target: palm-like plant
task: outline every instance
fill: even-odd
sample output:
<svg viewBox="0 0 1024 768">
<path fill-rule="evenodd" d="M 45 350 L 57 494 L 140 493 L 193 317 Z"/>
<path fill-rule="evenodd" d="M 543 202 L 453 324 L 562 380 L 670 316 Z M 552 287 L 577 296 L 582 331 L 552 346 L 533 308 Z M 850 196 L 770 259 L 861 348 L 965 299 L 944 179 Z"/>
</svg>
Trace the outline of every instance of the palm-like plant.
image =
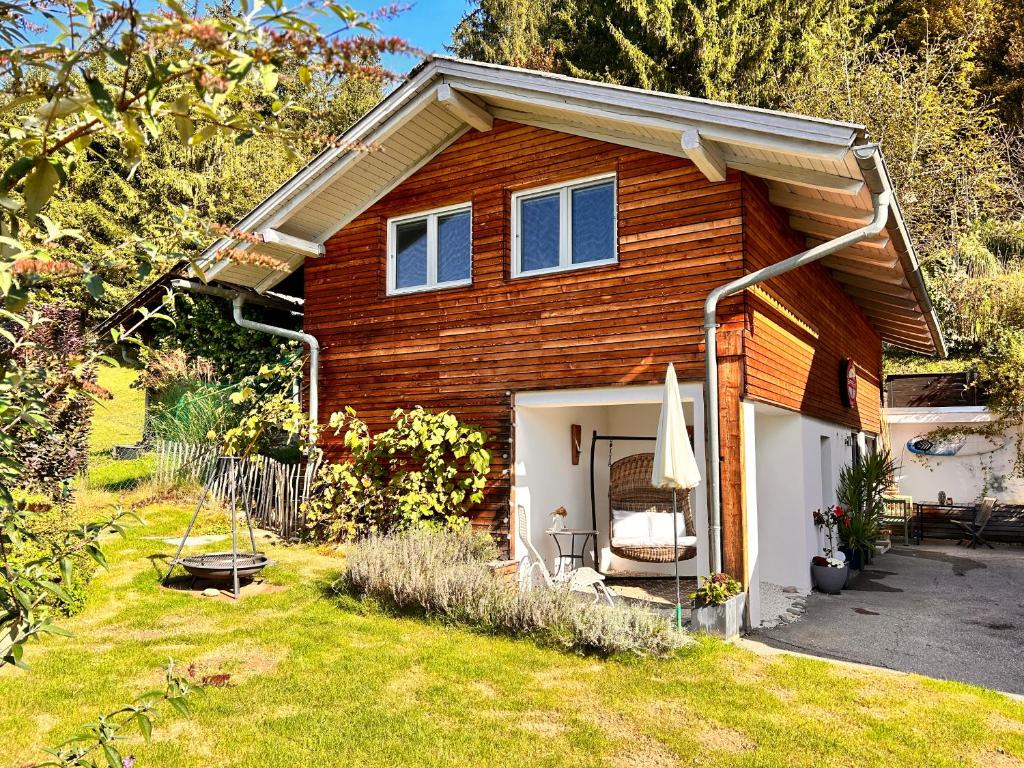
<svg viewBox="0 0 1024 768">
<path fill-rule="evenodd" d="M 844 542 L 849 548 L 861 554 L 864 560 L 872 552 L 879 533 L 881 519 L 884 513 L 884 494 L 897 468 L 896 464 L 888 450 L 869 454 L 841 470 L 836 492 L 839 505 L 846 511 L 849 522 L 841 531 Z"/>
</svg>

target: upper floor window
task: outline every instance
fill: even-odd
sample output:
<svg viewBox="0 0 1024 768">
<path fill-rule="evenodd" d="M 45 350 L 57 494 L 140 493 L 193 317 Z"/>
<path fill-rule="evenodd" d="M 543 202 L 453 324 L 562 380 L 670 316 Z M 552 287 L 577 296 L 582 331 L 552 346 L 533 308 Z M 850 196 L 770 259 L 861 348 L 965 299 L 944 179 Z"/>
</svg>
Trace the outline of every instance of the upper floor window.
<svg viewBox="0 0 1024 768">
<path fill-rule="evenodd" d="M 470 204 L 460 204 L 417 214 L 389 219 L 388 224 L 388 294 L 397 294 L 471 284 L 471 235 L 472 213 Z"/>
<path fill-rule="evenodd" d="M 611 173 L 552 186 L 515 193 L 512 199 L 513 277 L 525 276 L 611 263 L 617 261 L 615 173 Z"/>
</svg>

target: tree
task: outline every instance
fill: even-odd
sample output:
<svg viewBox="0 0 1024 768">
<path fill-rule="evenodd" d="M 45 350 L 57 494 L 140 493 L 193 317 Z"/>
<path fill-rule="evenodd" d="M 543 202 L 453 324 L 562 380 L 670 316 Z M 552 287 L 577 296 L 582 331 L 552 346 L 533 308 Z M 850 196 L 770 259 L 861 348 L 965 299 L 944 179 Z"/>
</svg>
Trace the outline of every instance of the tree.
<svg viewBox="0 0 1024 768">
<path fill-rule="evenodd" d="M 0 408 L 0 666 L 21 661 L 26 641 L 57 630 L 46 607 L 50 596 L 64 602 L 71 554 L 85 550 L 102 562 L 98 541 L 103 534 L 120 529 L 124 513 L 67 533 L 47 555 L 25 563 L 19 556 L 34 511 L 15 497 L 27 471 L 12 435 L 44 436 L 53 430 L 50 399 L 55 390 L 45 371 L 27 364 L 18 350 L 26 346 L 40 320 L 24 312 L 60 279 L 78 279 L 93 296 L 100 295 L 105 277 L 95 254 L 82 252 L 83 234 L 58 219 L 62 197 L 73 208 L 92 174 L 118 176 L 121 191 L 147 161 L 147 155 L 169 137 L 184 149 L 199 153 L 219 142 L 240 146 L 267 136 L 293 157 L 299 157 L 305 142 L 339 145 L 337 138 L 302 131 L 295 116 L 309 113 L 298 93 L 325 82 L 384 75 L 374 63 L 378 53 L 407 51 L 404 41 L 379 36 L 374 19 L 334 0 L 296 6 L 242 2 L 239 12 L 191 14 L 175 0 L 138 5 L 132 0 L 82 0 L 73 4 L 0 0 L 0 77 L 6 96 L 0 118 L 0 334 L 14 351 L 1 357 Z M 213 239 L 217 224 L 206 212 L 174 210 L 157 204 L 152 226 L 117 242 L 118 228 L 111 228 L 104 254 L 115 253 L 131 266 L 194 258 L 197 243 Z M 100 353 L 93 345 L 60 382 L 67 401 L 87 393 L 87 371 Z M 115 342 L 130 338 L 136 324 L 113 332 Z M 322 32 L 320 22 L 336 26 Z"/>
<path fill-rule="evenodd" d="M 465 16 L 453 34 L 452 50 L 461 56 L 510 65 L 541 59 L 548 64 L 542 67 L 574 76 L 632 86 L 767 107 L 779 106 L 790 78 L 816 53 L 815 42 L 829 27 L 841 24 L 864 31 L 874 22 L 875 0 L 637 0 L 628 4 L 607 0 L 482 0 Z"/>
<path fill-rule="evenodd" d="M 551 38 L 551 26 L 554 10 L 554 0 L 481 0 L 477 6 L 466 13 L 452 32 L 452 42 L 449 48 L 461 57 L 513 66 L 550 71 L 554 68 L 554 42 Z"/>
</svg>

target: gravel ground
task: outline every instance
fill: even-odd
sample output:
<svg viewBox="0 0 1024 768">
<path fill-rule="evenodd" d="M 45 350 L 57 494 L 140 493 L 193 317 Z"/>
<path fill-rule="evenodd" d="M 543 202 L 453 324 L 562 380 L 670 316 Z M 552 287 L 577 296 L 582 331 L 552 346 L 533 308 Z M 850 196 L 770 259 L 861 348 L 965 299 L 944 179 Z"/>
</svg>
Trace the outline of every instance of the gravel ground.
<svg viewBox="0 0 1024 768">
<path fill-rule="evenodd" d="M 807 593 L 802 593 L 795 587 L 786 587 L 768 582 L 760 582 L 761 613 L 761 628 L 770 628 L 800 620 L 803 615 Z"/>
</svg>

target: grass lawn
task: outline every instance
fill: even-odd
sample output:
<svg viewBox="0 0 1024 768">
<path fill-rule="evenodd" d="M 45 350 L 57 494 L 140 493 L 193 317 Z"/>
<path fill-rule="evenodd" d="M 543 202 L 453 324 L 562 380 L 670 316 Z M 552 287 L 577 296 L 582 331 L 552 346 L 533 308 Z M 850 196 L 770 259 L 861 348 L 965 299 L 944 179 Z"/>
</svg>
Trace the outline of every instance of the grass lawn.
<svg viewBox="0 0 1024 768">
<path fill-rule="evenodd" d="M 154 537 L 179 534 L 190 511 L 184 499 L 142 507 L 147 524 L 106 545 L 110 568 L 92 580 L 86 612 L 66 622 L 76 637 L 50 639 L 27 649 L 31 671 L 0 670 L 0 723 L 7 765 L 40 758 L 36 746 L 58 742 L 83 723 L 160 683 L 159 667 L 169 656 L 204 673 L 230 673 L 230 687 L 207 688 L 194 702 L 193 719 L 169 716 L 157 724 L 151 744 L 138 740 L 123 751 L 137 754 L 140 766 L 475 766 L 480 765 L 631 766 L 1024 765 L 1024 706 L 982 689 L 906 675 L 876 674 L 793 657 L 765 658 L 710 640 L 671 661 L 601 661 L 414 619 L 387 616 L 330 595 L 326 587 L 344 565 L 342 559 L 302 546 L 272 546 L 267 581 L 280 588 L 233 603 L 160 588 L 159 573 L 174 547 Z M 114 494 L 94 487 L 82 500 L 93 508 L 114 500 Z M 128 493 L 128 502 L 148 493 L 144 486 Z"/>
<path fill-rule="evenodd" d="M 98 369 L 97 383 L 112 394 L 112 399 L 95 405 L 89 444 L 90 452 L 88 479 L 90 487 L 114 491 L 126 490 L 135 486 L 147 478 L 153 472 L 154 458 L 151 453 L 134 460 L 114 461 L 110 457 L 113 446 L 121 444 L 134 445 L 142 436 L 145 413 L 145 398 L 143 392 L 130 386 L 138 377 L 139 371 L 129 368 L 117 368 L 104 365 Z"/>
<path fill-rule="evenodd" d="M 16 766 L 44 758 L 38 748 L 63 741 L 79 726 L 161 684 L 160 666 L 170 657 L 197 675 L 229 674 L 229 686 L 208 688 L 194 699 L 192 719 L 169 715 L 157 724 L 151 744 L 136 737 L 121 751 L 138 755 L 140 766 L 443 766 L 507 765 L 638 768 L 684 765 L 729 766 L 1024 766 L 1024 705 L 983 689 L 914 676 L 873 673 L 795 657 L 763 657 L 714 641 L 704 641 L 672 660 L 603 661 L 410 618 L 388 616 L 332 594 L 327 587 L 344 567 L 343 559 L 310 547 L 277 545 L 267 548 L 277 564 L 265 572 L 270 589 L 236 603 L 162 588 L 158 582 L 175 547 L 160 538 L 180 535 L 191 511 L 189 498 L 157 499 L 144 479 L 151 465 L 105 459 L 112 444 L 134 442 L 142 432 L 142 394 L 128 388 L 133 372 L 107 368 L 99 381 L 115 393 L 115 401 L 97 412 L 90 477 L 77 495 L 83 517 L 99 517 L 118 501 L 137 506 L 147 523 L 104 545 L 110 565 L 89 582 L 87 609 L 63 624 L 76 635 L 29 645 L 26 656 L 32 670 L 0 669 L 0 729 L 4 764 Z M 225 520 L 211 513 L 202 518 L 199 533 L 225 533 Z"/>
</svg>

